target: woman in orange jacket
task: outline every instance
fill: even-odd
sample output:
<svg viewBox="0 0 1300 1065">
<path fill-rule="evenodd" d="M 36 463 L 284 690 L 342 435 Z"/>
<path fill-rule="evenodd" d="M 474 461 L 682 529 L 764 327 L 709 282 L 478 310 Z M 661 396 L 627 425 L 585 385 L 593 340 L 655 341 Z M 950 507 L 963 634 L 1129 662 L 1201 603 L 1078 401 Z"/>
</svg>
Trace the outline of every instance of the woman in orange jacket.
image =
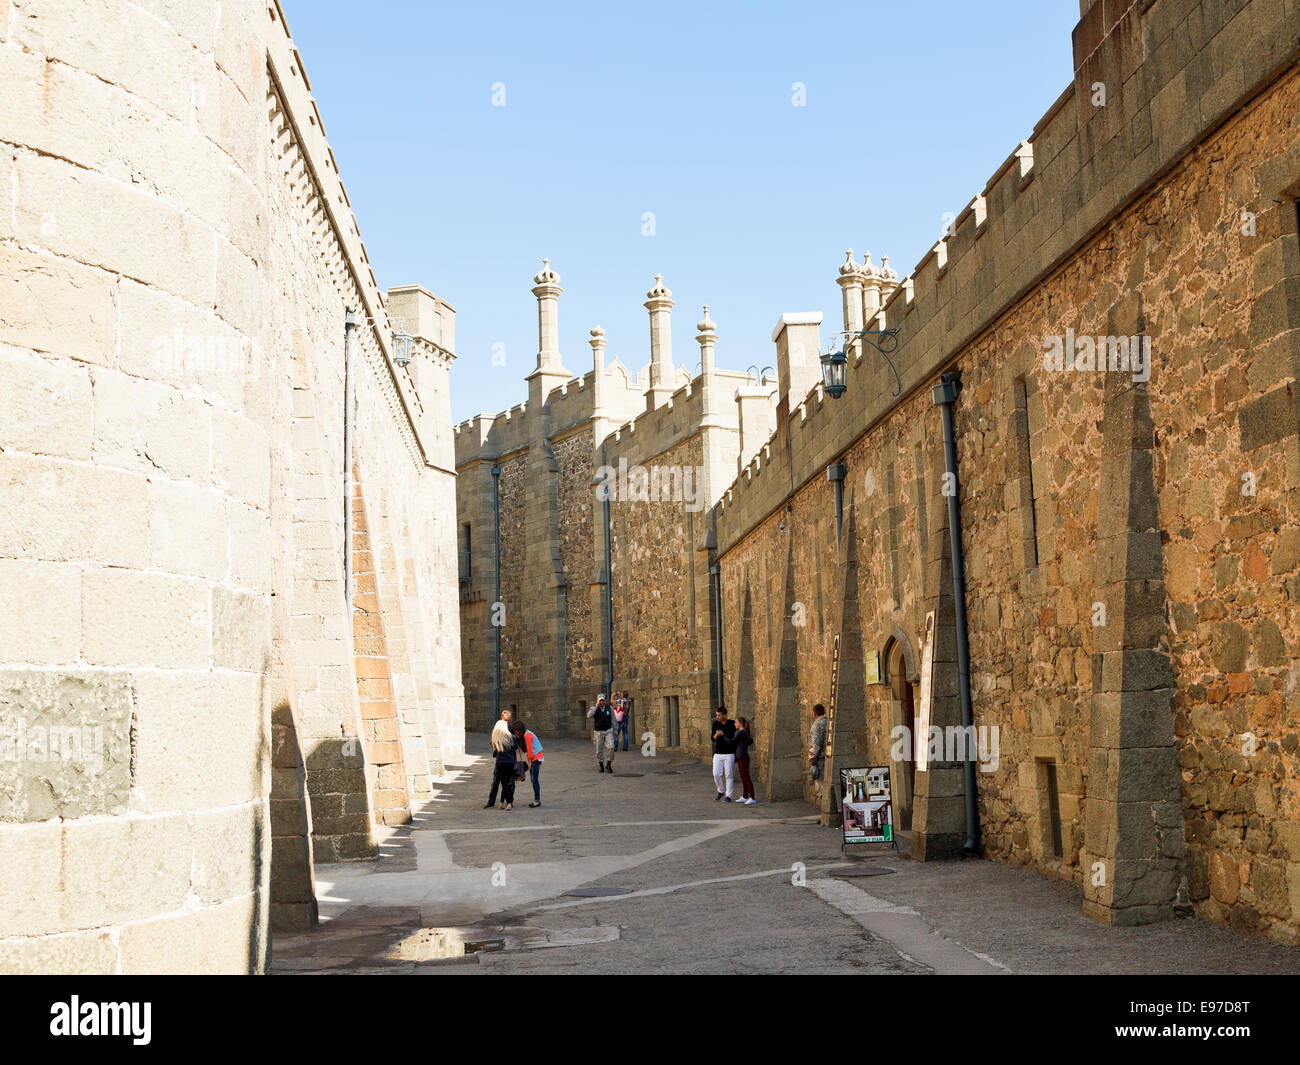
<svg viewBox="0 0 1300 1065">
<path fill-rule="evenodd" d="M 520 750 L 524 753 L 529 769 L 535 800 L 529 804 L 530 809 L 541 806 L 539 775 L 544 758 L 542 744 L 539 738 L 521 722 L 514 725 L 514 731 Z"/>
</svg>

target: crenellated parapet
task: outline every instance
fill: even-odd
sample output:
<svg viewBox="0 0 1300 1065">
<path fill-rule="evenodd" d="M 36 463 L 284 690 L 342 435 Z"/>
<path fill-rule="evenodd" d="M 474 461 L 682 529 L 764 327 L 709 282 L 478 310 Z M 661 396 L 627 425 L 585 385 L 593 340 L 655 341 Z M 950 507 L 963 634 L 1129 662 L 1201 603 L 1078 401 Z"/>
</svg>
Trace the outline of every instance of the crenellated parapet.
<svg viewBox="0 0 1300 1065">
<path fill-rule="evenodd" d="M 898 348 L 890 357 L 899 377 L 871 346 L 850 345 L 846 397 L 826 404 L 815 385 L 803 402 L 790 402 L 790 460 L 778 455 L 779 475 L 764 475 L 761 462 L 725 492 L 719 510 L 719 544 L 724 551 L 784 502 L 787 493 L 819 475 L 844 450 L 939 373 L 957 354 L 1089 241 L 1156 178 L 1227 117 L 1253 86 L 1266 84 L 1286 58 L 1274 48 L 1249 49 L 1239 60 L 1241 70 L 1214 78 L 1189 77 L 1195 54 L 1214 51 L 1212 26 L 1188 23 L 1178 4 L 1096 4 L 1086 13 L 1075 35 L 1075 78 L 979 190 L 950 218 L 938 240 L 907 276 L 899 278 L 884 259 L 880 268 L 845 262 L 836 278 L 846 304 L 863 289 L 862 329 L 898 329 Z M 1296 42 L 1295 31 L 1262 4 L 1253 10 L 1260 40 Z M 1147 51 L 1142 76 L 1120 80 L 1121 53 L 1139 40 Z M 858 322 L 856 307 L 845 309 L 846 329 Z"/>
</svg>

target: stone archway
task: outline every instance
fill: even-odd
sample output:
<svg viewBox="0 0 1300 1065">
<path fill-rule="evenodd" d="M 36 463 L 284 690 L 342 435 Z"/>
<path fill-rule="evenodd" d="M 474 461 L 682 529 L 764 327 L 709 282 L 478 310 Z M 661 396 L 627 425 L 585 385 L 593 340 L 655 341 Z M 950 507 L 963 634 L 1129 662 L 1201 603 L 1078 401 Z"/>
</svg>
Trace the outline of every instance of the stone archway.
<svg viewBox="0 0 1300 1065">
<path fill-rule="evenodd" d="M 917 743 L 923 740 L 915 734 L 916 717 L 919 700 L 919 675 L 914 652 L 909 639 L 900 629 L 895 629 L 882 650 L 883 678 L 888 691 L 886 731 L 892 752 L 894 729 L 905 727 L 912 741 L 903 746 L 903 758 L 895 761 L 891 775 L 896 822 L 901 830 L 911 831 L 915 788 L 915 755 Z"/>
</svg>

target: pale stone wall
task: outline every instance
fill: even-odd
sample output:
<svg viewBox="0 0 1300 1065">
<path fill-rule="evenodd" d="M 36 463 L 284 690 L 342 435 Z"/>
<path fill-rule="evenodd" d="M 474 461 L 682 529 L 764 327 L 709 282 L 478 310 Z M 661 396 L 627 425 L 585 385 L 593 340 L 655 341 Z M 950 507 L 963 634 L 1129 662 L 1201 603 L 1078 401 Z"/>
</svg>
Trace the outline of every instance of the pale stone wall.
<svg viewBox="0 0 1300 1065">
<path fill-rule="evenodd" d="M 0 714 L 5 726 L 86 725 L 102 737 L 103 764 L 36 760 L 4 763 L 0 967 L 5 971 L 260 971 L 267 950 L 270 837 L 266 802 L 271 658 L 270 453 L 265 425 L 248 401 L 268 295 L 256 276 L 265 248 L 262 166 L 265 72 L 248 54 L 265 7 L 254 2 L 175 4 L 159 13 L 118 0 L 81 4 L 25 0 L 0 5 L 0 129 L 7 201 L 0 213 L 0 396 L 0 626 L 6 634 Z"/>
<path fill-rule="evenodd" d="M 252 0 L 153 2 L 17 0 L 0 4 L 0 145 L 6 170 L 0 228 L 0 724 L 6 740 L 54 725 L 88 727 L 95 756 L 53 759 L 29 743 L 0 760 L 0 855 L 8 874 L 0 891 L 0 971 L 262 971 L 271 921 L 300 927 L 314 920 L 312 859 L 360 857 L 373 852 L 377 779 L 361 730 L 353 610 L 343 590 L 343 309 L 365 317 L 356 369 L 356 449 L 376 579 L 362 594 L 379 597 L 408 809 L 463 741 L 451 511 L 454 483 L 446 389 L 452 339 L 448 304 L 419 324 L 415 363 L 401 371 L 392 362 L 384 307 L 280 9 Z"/>
</svg>

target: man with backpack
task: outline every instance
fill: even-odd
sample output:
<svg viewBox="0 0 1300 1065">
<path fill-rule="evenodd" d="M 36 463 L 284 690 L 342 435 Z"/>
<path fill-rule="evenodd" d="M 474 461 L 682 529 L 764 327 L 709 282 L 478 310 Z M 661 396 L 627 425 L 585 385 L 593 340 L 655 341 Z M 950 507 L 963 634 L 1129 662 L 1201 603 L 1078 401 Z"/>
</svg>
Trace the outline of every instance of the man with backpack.
<svg viewBox="0 0 1300 1065">
<path fill-rule="evenodd" d="M 614 756 L 613 723 L 613 715 L 604 694 L 600 694 L 596 702 L 587 712 L 587 717 L 592 719 L 598 766 L 598 771 L 613 773 L 612 760 Z M 605 746 L 608 746 L 608 756 L 604 755 Z"/>
</svg>

